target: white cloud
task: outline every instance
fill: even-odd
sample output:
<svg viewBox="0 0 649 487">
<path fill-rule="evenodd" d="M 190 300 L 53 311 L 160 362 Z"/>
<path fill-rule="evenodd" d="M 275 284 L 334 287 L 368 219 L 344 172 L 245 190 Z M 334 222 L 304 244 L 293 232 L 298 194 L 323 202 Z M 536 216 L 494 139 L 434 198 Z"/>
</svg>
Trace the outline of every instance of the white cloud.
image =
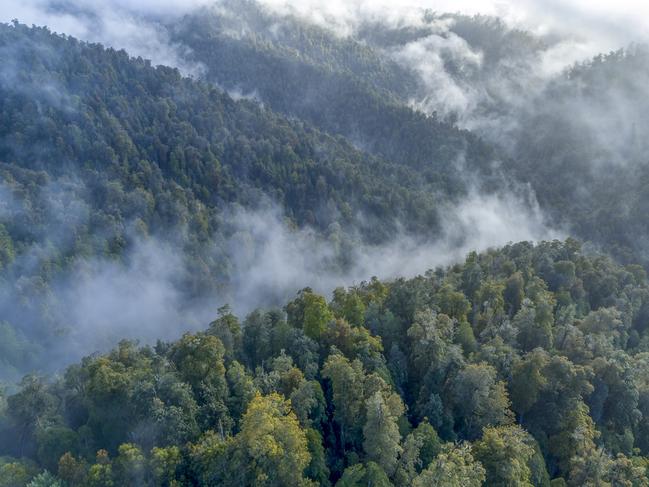
<svg viewBox="0 0 649 487">
<path fill-rule="evenodd" d="M 233 222 L 236 230 L 228 243 L 229 255 L 234 277 L 230 293 L 233 305 L 242 313 L 258 306 L 283 304 L 298 290 L 307 286 L 327 295 L 337 286 L 347 286 L 376 276 L 382 279 L 401 277 L 412 277 L 439 266 L 444 266 L 463 260 L 471 250 L 480 251 L 518 241 L 536 241 L 561 238 L 564 234 L 548 226 L 532 192 L 527 186 L 514 191 L 504 191 L 499 194 L 486 194 L 474 187 L 459 203 L 448 203 L 440 210 L 441 232 L 436 238 L 424 241 L 414 236 L 400 233 L 382 245 L 369 245 L 358 242 L 353 246 L 350 265 L 342 269 L 334 265 L 339 254 L 336 238 L 325 239 L 309 228 L 296 230 L 288 227 L 280 210 L 276 207 L 260 211 L 238 210 L 232 213 L 228 219 Z"/>
<path fill-rule="evenodd" d="M 344 35 L 353 33 L 361 22 L 372 21 L 394 25 L 416 25 L 421 22 L 421 9 L 441 12 L 494 15 L 503 18 L 510 26 L 523 28 L 535 34 L 559 36 L 571 42 L 564 42 L 555 50 L 548 52 L 543 66 L 553 73 L 568 64 L 636 42 L 649 41 L 649 2 L 642 0 L 601 1 L 587 0 L 327 0 L 259 0 L 262 5 L 278 14 L 294 14 Z M 133 55 L 149 58 L 156 64 L 174 65 L 186 73 L 195 74 L 200 73 L 200 66 L 186 64 L 178 46 L 171 45 L 162 29 L 158 28 L 157 21 L 177 18 L 202 6 L 219 4 L 222 0 L 92 0 L 68 0 L 59 4 L 49 0 L 4 0 L 0 9 L 0 21 L 7 22 L 15 18 L 27 24 L 46 25 L 56 32 L 69 34 L 84 40 L 100 42 L 115 48 L 123 48 Z"/>
<path fill-rule="evenodd" d="M 511 26 L 523 28 L 539 35 L 556 35 L 572 38 L 574 42 L 574 57 L 585 57 L 604 51 L 614 50 L 634 42 L 641 42 L 649 40 L 649 2 L 642 0 L 601 1 L 589 0 L 374 0 L 331 0 L 324 2 L 317 0 L 260 0 L 263 4 L 277 12 L 298 14 L 324 27 L 332 27 L 343 33 L 351 33 L 363 19 L 379 21 L 394 25 L 413 25 L 420 22 L 419 10 L 424 9 L 440 12 L 492 15 L 501 17 Z"/>
</svg>

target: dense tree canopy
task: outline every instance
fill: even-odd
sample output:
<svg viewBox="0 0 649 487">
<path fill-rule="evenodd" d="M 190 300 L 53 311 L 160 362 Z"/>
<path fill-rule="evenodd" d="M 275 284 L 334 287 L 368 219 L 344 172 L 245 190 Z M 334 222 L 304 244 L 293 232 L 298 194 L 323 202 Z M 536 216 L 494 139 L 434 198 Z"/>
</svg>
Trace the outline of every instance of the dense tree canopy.
<svg viewBox="0 0 649 487">
<path fill-rule="evenodd" d="M 424 113 L 409 106 L 423 86 L 415 73 L 384 54 L 397 46 L 432 35 L 433 26 L 442 21 L 469 46 L 481 46 L 483 71 L 472 71 L 442 60 L 457 80 L 482 83 L 506 61 L 544 49 L 541 40 L 491 19 L 424 13 L 419 28 L 360 26 L 355 37 L 339 37 L 289 16 L 282 23 L 250 2 L 224 1 L 225 10 L 205 9 L 174 24 L 157 26 L 206 70 L 201 80 L 112 49 L 16 22 L 0 27 L 0 376 L 8 381 L 0 387 L 0 487 L 229 486 L 361 487 L 568 486 L 649 487 L 649 310 L 646 133 L 635 123 L 648 112 L 642 83 L 630 83 L 630 76 L 649 81 L 649 55 L 644 47 L 616 52 L 573 67 L 551 82 L 514 125 L 527 136 L 508 146 L 457 127 L 457 114 Z M 226 297 L 238 263 L 227 251 L 259 237 L 238 227 L 239 210 L 278 205 L 286 227 L 321 237 L 334 250 L 323 252 L 331 269 L 346 270 L 354 264 L 353 248 L 385 243 L 400 232 L 429 242 L 443 232 L 444 211 L 475 189 L 487 193 L 528 183 L 551 218 L 609 253 L 612 258 L 574 240 L 518 243 L 467 255 L 463 263 L 419 271 L 417 277 L 367 280 L 323 294 L 314 281 L 281 307 L 241 313 L 258 295 L 214 309 L 203 329 L 144 344 L 96 331 L 105 352 L 91 354 L 55 374 L 25 373 L 65 361 L 58 345 L 74 338 L 79 318 L 67 306 L 79 293 L 61 294 L 66 279 L 88 276 L 97 260 L 127 267 L 136 245 L 160 240 L 183 265 L 169 266 L 173 288 L 189 306 Z M 626 138 L 622 146 L 569 117 L 583 102 Z M 136 305 L 138 325 L 159 329 Z M 100 303 L 106 288 L 91 290 Z M 144 249 L 155 260 L 154 247 Z"/>
<path fill-rule="evenodd" d="M 648 336 L 642 313 L 649 300 L 649 281 L 638 267 L 623 267 L 602 256 L 585 254 L 574 240 L 536 244 L 521 243 L 467 257 L 466 262 L 409 280 L 372 281 L 335 291 L 330 300 L 306 288 L 282 310 L 255 311 L 240 322 L 226 307 L 206 331 L 185 335 L 175 342 L 144 347 L 125 341 L 109 354 L 88 357 L 56 379 L 26 376 L 17 390 L 2 395 L 0 448 L 3 485 L 39 485 L 49 481 L 81 486 L 102 485 L 383 485 L 388 486 L 543 485 L 631 485 L 648 485 L 647 406 Z M 530 350 L 526 332 L 543 329 L 547 338 Z M 365 313 L 352 313 L 354 325 L 344 318 L 347 302 Z M 464 347 L 467 332 L 473 337 L 474 347 Z"/>
</svg>

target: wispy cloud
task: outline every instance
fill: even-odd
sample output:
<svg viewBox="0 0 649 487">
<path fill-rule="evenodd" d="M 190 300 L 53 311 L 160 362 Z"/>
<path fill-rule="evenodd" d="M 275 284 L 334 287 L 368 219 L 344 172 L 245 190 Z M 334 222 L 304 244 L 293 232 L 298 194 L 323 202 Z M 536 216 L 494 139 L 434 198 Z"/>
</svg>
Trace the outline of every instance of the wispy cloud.
<svg viewBox="0 0 649 487">
<path fill-rule="evenodd" d="M 124 49 L 133 57 L 139 56 L 151 60 L 153 64 L 177 67 L 183 74 L 197 76 L 203 71 L 201 65 L 193 62 L 188 62 L 184 47 L 170 41 L 167 30 L 163 27 L 162 22 L 179 17 L 206 3 L 200 0 L 179 2 L 164 1 L 158 2 L 147 1 L 129 2 L 121 0 L 95 0 L 88 2 L 81 0 L 67 0 L 60 2 L 45 0 L 5 0 L 0 8 L 0 22 L 7 22 L 16 19 L 23 23 L 49 27 L 54 32 L 73 36 L 84 41 L 97 42 L 116 49 Z"/>
<path fill-rule="evenodd" d="M 642 0 L 601 1 L 581 0 L 401 0 L 397 2 L 389 0 L 333 0 L 325 2 L 314 0 L 260 0 L 263 4 L 281 13 L 297 14 L 325 27 L 333 27 L 342 33 L 352 33 L 363 21 L 384 22 L 394 26 L 415 25 L 421 21 L 420 10 L 425 9 L 440 13 L 459 13 L 471 15 L 480 14 L 500 17 L 513 27 L 523 28 L 539 35 L 559 35 L 572 38 L 579 44 L 583 44 L 581 53 L 576 54 L 590 55 L 624 46 L 632 42 L 639 42 L 649 38 L 649 4 Z"/>
</svg>

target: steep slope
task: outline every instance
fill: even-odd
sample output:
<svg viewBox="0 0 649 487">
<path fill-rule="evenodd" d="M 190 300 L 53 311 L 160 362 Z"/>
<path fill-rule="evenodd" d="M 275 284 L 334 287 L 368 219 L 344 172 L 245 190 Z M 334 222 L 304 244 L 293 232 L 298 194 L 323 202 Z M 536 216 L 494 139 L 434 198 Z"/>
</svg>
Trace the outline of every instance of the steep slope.
<svg viewBox="0 0 649 487">
<path fill-rule="evenodd" d="M 647 92 L 649 84 L 649 51 L 641 46 L 604 55 L 574 67 L 553 82 L 529 105 L 521 116 L 517 134 L 518 142 L 512 152 L 516 164 L 511 164 L 509 170 L 519 178 L 532 184 L 542 205 L 558 219 L 570 224 L 577 235 L 597 243 L 624 262 L 640 261 L 646 265 L 649 261 L 648 183 L 649 179 L 649 134 Z"/>
<path fill-rule="evenodd" d="M 233 7 L 229 9 L 208 9 L 187 17 L 182 24 L 173 27 L 173 40 L 190 48 L 190 59 L 202 63 L 206 69 L 204 77 L 228 89 L 254 96 L 275 110 L 307 120 L 327 132 L 343 135 L 364 150 L 416 169 L 426 178 L 438 180 L 438 190 L 451 193 L 460 189 L 463 176 L 458 170 L 457 161 L 461 160 L 469 169 L 485 176 L 491 173 L 490 163 L 497 157 L 493 150 L 472 134 L 458 129 L 451 124 L 409 109 L 407 102 L 419 83 L 415 74 L 399 65 L 371 47 L 352 38 L 340 39 L 328 32 L 293 18 L 276 18 L 265 13 L 250 1 Z"/>
<path fill-rule="evenodd" d="M 30 170 L 44 170 L 56 177 L 71 171 L 90 171 L 98 178 L 125 179 L 122 183 L 129 191 L 138 183 L 150 191 L 154 190 L 153 182 L 132 173 L 152 172 L 166 184 L 174 184 L 189 192 L 193 198 L 211 207 L 227 202 L 248 200 L 257 189 L 275 196 L 298 225 L 307 222 L 325 228 L 337 218 L 324 211 L 329 203 L 331 213 L 345 214 L 352 219 L 357 210 L 373 214 L 376 195 L 398 194 L 399 180 L 410 186 L 422 179 L 410 172 L 355 150 L 341 139 L 332 138 L 298 121 L 290 121 L 248 102 L 236 102 L 210 86 L 181 77 L 177 71 L 165 67 L 151 68 L 146 61 L 129 59 L 126 54 L 52 35 L 45 30 L 3 26 L 3 55 L 10 62 L 3 70 L 3 120 L 0 159 Z M 396 214 L 400 211 L 397 204 L 385 209 Z"/>
<path fill-rule="evenodd" d="M 229 89 L 251 94 L 279 111 L 301 117 L 330 132 L 343 134 L 360 147 L 400 164 L 411 166 L 437 180 L 439 191 L 460 191 L 462 177 L 453 161 L 462 160 L 462 167 L 485 187 L 498 187 L 491 162 L 503 161 L 497 170 L 521 183 L 529 184 L 553 224 L 596 244 L 624 262 L 640 262 L 649 266 L 649 228 L 646 223 L 647 139 L 647 93 L 649 65 L 645 48 L 636 47 L 605 55 L 555 74 L 557 58 L 564 48 L 562 39 L 540 37 L 509 27 L 497 18 L 421 12 L 421 19 L 409 25 L 391 25 L 382 21 L 360 23 L 340 37 L 302 19 L 271 14 L 253 2 L 236 5 L 226 2 L 218 9 L 207 9 L 174 28 L 174 39 L 192 49 L 191 59 L 206 65 L 205 77 Z M 472 132 L 455 128 L 454 122 Z"/>
<path fill-rule="evenodd" d="M 171 247 L 171 254 L 183 261 L 181 271 L 170 271 L 174 285 L 191 298 L 222 293 L 232 275 L 228 255 L 229 235 L 240 231 L 231 215 L 233 204 L 253 208 L 275 201 L 293 225 L 313 227 L 343 252 L 350 241 L 383 242 L 400 230 L 430 236 L 439 231 L 437 205 L 455 192 L 439 181 L 436 171 L 422 172 L 360 152 L 342 138 L 330 136 L 301 121 L 282 117 L 249 101 L 235 101 L 215 87 L 183 77 L 175 69 L 151 66 L 146 60 L 129 58 L 127 54 L 51 33 L 46 29 L 14 25 L 0 25 L 0 53 L 6 61 L 0 70 L 0 166 L 3 206 L 0 213 L 0 260 L 3 277 L 2 313 L 6 335 L 30 349 L 35 345 L 59 342 L 75 325 L 65 321 L 66 301 L 62 300 L 57 285 L 77 263 L 97 257 L 125 263 L 138 242 L 154 237 Z M 331 265 L 345 265 L 344 254 L 333 254 Z M 12 358 L 8 362 L 32 363 L 26 358 Z"/>
</svg>

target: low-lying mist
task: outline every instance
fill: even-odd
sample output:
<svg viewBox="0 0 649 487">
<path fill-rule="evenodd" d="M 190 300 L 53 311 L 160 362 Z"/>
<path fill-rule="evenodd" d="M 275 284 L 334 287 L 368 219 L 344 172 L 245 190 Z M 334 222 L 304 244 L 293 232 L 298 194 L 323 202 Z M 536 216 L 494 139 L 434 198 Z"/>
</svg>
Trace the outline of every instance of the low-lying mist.
<svg viewBox="0 0 649 487">
<path fill-rule="evenodd" d="M 146 343 L 177 338 L 185 331 L 204 328 L 216 317 L 219 306 L 229 304 L 241 317 L 256 308 L 282 306 L 299 290 L 307 286 L 329 297 L 333 288 L 357 284 L 374 276 L 385 279 L 423 274 L 426 270 L 460 261 L 472 250 L 481 250 L 513 241 L 550 239 L 562 235 L 547 226 L 532 194 L 524 188 L 518 192 L 487 196 L 476 189 L 460 202 L 440 209 L 441 232 L 436 238 L 425 240 L 401 232 L 382 245 L 368 245 L 347 236 L 334 227 L 326 236 L 310 228 L 295 228 L 276 205 L 269 203 L 258 209 L 231 207 L 223 210 L 223 228 L 227 228 L 227 235 L 219 236 L 221 245 L 205 252 L 222 261 L 229 277 L 217 287 L 220 291 L 198 297 L 189 295 L 183 286 L 193 271 L 176 237 L 169 235 L 143 237 L 134 235 L 129 250 L 119 259 L 104 257 L 78 257 L 65 269 L 55 273 L 45 292 L 42 284 L 25 277 L 2 284 L 0 315 L 14 326 L 0 329 L 17 348 L 32 356 L 27 369 L 5 363 L 4 380 L 17 380 L 22 373 L 33 371 L 50 373 L 93 352 L 107 350 L 121 339 L 134 339 Z M 35 242 L 31 248 L 25 249 L 12 265 L 23 270 L 39 269 L 47 263 L 52 240 Z M 84 224 L 84 202 L 68 203 L 52 210 L 71 225 Z M 51 334 L 42 350 L 29 342 L 38 329 L 21 329 L 21 324 L 36 323 L 35 327 L 46 326 Z M 73 244 L 59 240 L 57 247 Z M 35 318 L 34 309 L 41 315 Z"/>
</svg>

